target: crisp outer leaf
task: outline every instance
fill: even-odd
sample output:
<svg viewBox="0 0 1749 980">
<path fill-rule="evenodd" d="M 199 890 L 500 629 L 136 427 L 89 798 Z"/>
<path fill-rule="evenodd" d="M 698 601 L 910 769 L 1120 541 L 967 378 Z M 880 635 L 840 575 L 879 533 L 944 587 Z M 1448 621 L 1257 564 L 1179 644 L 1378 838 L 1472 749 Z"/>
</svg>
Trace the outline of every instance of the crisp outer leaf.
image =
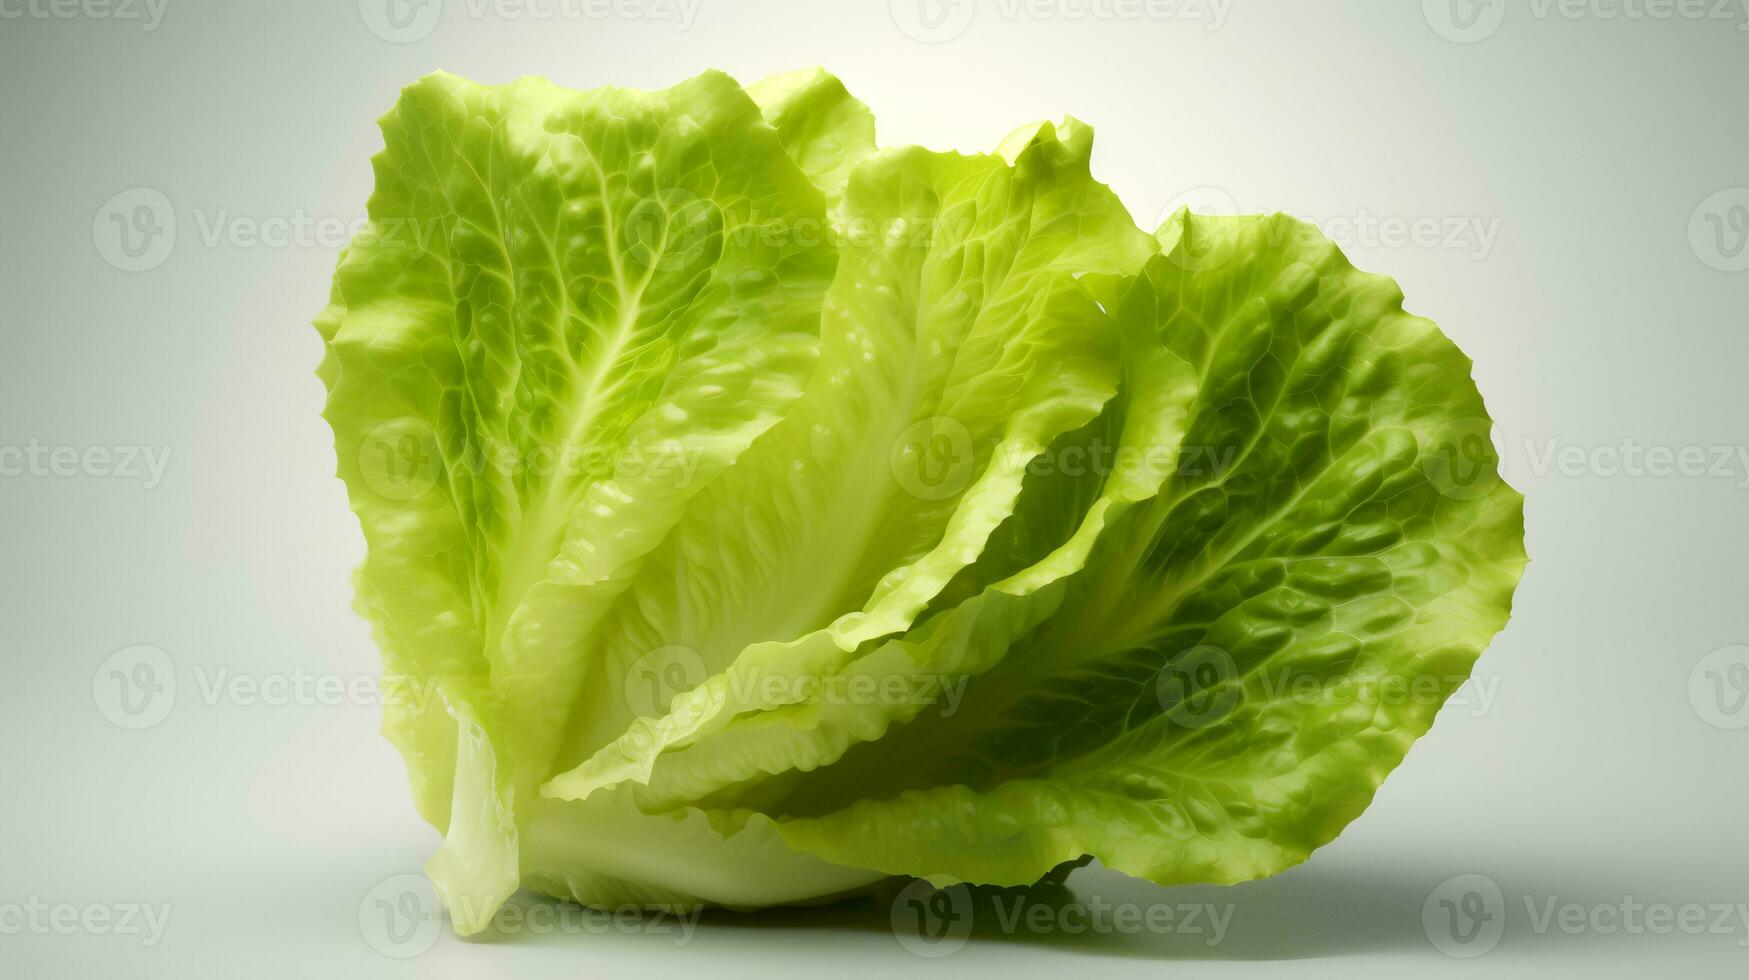
<svg viewBox="0 0 1749 980">
<path fill-rule="evenodd" d="M 839 79 L 817 68 L 776 75 L 756 83 L 747 92 L 760 107 L 767 122 L 777 129 L 785 148 L 806 174 L 831 199 L 839 198 L 853 168 L 876 150 L 874 117 L 865 105 L 851 96 Z"/>
<path fill-rule="evenodd" d="M 783 801 L 768 806 L 790 844 L 824 857 L 898 873 L 1003 884 L 1031 882 L 1062 861 L 1090 853 L 1112 868 L 1164 883 L 1237 881 L 1281 871 L 1330 840 L 1362 810 L 1507 618 L 1524 560 L 1521 497 L 1500 479 L 1491 451 L 1457 480 L 1448 453 L 1487 418 L 1464 357 L 1430 322 L 1405 314 L 1393 282 L 1357 272 L 1316 230 L 1285 217 L 1204 218 L 1178 214 L 1163 232 L 1170 260 L 1147 269 L 1162 338 L 1202 375 L 1185 444 L 1219 465 L 1181 466 L 1158 497 L 1112 530 L 1053 616 L 967 689 L 959 712 L 922 716 L 797 782 Z"/>
<path fill-rule="evenodd" d="M 451 680 L 451 721 L 431 705 L 389 708 L 385 724 L 407 758 L 424 815 L 447 829 L 451 807 L 484 805 L 462 797 L 511 775 L 529 791 L 543 778 L 585 669 L 577 643 L 700 488 L 723 470 L 797 398 L 817 359 L 820 301 L 837 261 L 828 242 L 773 230 L 825 226 L 825 199 L 793 162 L 750 98 L 723 74 L 710 73 L 662 92 L 566 91 L 538 78 L 490 88 L 438 73 L 408 88 L 383 124 L 369 226 L 340 262 L 333 302 L 317 323 L 329 345 L 323 369 L 340 468 L 370 549 L 359 575 L 359 607 L 373 621 L 390 672 Z M 467 739 L 500 755 L 483 780 L 477 751 L 458 752 L 457 723 Z M 450 850 L 433 874 L 467 865 Z"/>
<path fill-rule="evenodd" d="M 625 616 L 605 631 L 604 658 L 632 668 L 656 650 L 675 651 L 665 668 L 685 660 L 700 673 L 660 718 L 639 718 L 615 707 L 605 689 L 583 714 L 593 728 L 574 737 L 570 751 L 585 761 L 547 786 L 548 793 L 572 799 L 626 779 L 644 780 L 660 751 L 720 726 L 737 713 L 794 701 L 806 679 L 837 671 L 863 643 L 903 630 L 979 551 L 1015 506 L 1026 465 L 1058 436 L 1091 420 L 1117 389 L 1117 339 L 1106 316 L 1073 281 L 1078 272 L 1133 273 L 1157 247 L 1086 169 L 1092 134 L 1074 123 L 1063 140 L 1040 137 L 1011 164 L 999 157 L 938 154 L 916 149 L 876 154 L 855 170 L 844 199 L 840 268 L 825 305 L 825 353 L 815 378 L 791 415 L 704 495 L 650 565 L 654 573 L 620 604 Z"/>
</svg>

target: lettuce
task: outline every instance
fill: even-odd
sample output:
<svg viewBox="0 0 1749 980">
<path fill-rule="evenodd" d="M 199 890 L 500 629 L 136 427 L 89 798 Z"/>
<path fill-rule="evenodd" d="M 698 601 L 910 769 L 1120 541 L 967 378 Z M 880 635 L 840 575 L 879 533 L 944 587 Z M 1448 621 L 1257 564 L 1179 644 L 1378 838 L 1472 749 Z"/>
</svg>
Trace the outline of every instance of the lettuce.
<svg viewBox="0 0 1749 980">
<path fill-rule="evenodd" d="M 1500 479 L 1468 360 L 1429 322 L 1405 313 L 1394 282 L 1357 271 L 1317 230 L 1285 216 L 1174 216 L 1150 236 L 1089 172 L 1092 132 L 1077 120 L 1023 127 L 983 156 L 875 146 L 873 116 L 829 74 L 808 70 L 743 88 L 714 71 L 661 92 L 564 90 L 538 78 L 490 88 L 439 73 L 408 87 L 385 119 L 368 224 L 342 256 L 319 327 L 339 471 L 369 547 L 355 594 L 399 689 L 431 693 L 387 705 L 383 730 L 404 755 L 418 812 L 445 836 L 428 870 L 459 932 L 477 933 L 520 886 L 588 904 L 752 907 L 831 900 L 899 876 L 1020 885 L 1087 857 L 1159 883 L 1243 881 L 1299 863 L 1358 815 L 1505 621 L 1524 561 L 1521 497 Z"/>
</svg>

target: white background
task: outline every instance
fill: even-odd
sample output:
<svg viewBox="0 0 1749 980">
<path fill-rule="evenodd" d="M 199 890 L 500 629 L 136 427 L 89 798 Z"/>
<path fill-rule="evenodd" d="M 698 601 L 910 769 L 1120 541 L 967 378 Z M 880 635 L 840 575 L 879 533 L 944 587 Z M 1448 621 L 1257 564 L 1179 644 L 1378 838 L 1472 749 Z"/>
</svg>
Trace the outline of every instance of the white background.
<svg viewBox="0 0 1749 980">
<path fill-rule="evenodd" d="M 0 971 L 10 975 L 601 976 L 716 973 L 765 977 L 857 973 L 1327 976 L 1505 974 L 1742 976 L 1749 953 L 1749 779 L 1749 623 L 1743 567 L 1749 520 L 1745 313 L 1749 292 L 1749 16 L 1739 3 L 1373 3 L 934 0 L 862 3 L 621 0 L 620 7 L 426 0 L 395 27 L 379 0 L 310 3 L 0 1 L 0 447 L 80 450 L 78 463 L 9 468 L 0 486 Z M 1020 122 L 1072 113 L 1097 127 L 1095 170 L 1149 227 L 1177 200 L 1219 210 L 1288 210 L 1322 223 L 1362 267 L 1397 276 L 1414 311 L 1434 318 L 1473 357 L 1513 482 L 1526 493 L 1530 565 L 1508 626 L 1463 693 L 1344 836 L 1297 870 L 1236 888 L 1161 889 L 1090 868 L 1071 880 L 1081 904 L 1214 904 L 1230 917 L 1221 937 L 1179 929 L 1073 934 L 1074 916 L 1040 928 L 988 929 L 937 959 L 915 956 L 878 903 L 825 911 L 709 916 L 687 937 L 636 926 L 519 934 L 467 944 L 415 918 L 390 937 L 377 898 L 397 899 L 436 841 L 414 812 L 370 697 L 331 688 L 373 678 L 377 655 L 348 602 L 362 542 L 333 471 L 314 329 L 345 226 L 362 215 L 381 115 L 402 85 L 437 67 L 491 83 L 537 73 L 571 86 L 663 87 L 714 65 L 745 81 L 815 63 L 835 71 L 876 112 L 882 142 L 981 151 Z M 1725 904 L 1725 926 L 1659 936 L 1620 908 Z M 112 670 L 141 665 L 177 682 L 143 717 L 117 709 Z M 88 448 L 147 448 L 163 472 L 117 473 Z M 115 934 L 123 905 L 169 910 L 158 937 Z M 1573 904 L 1577 929 L 1541 917 Z M 239 675 L 263 691 L 222 687 Z"/>
</svg>

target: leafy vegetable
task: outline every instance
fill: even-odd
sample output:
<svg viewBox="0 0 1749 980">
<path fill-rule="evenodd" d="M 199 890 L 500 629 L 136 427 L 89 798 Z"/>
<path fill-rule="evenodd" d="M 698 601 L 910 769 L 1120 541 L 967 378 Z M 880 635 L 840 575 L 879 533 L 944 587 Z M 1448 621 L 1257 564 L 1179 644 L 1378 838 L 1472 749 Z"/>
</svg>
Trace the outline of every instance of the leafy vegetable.
<svg viewBox="0 0 1749 980">
<path fill-rule="evenodd" d="M 1091 130 L 1077 121 L 1022 127 L 987 156 L 875 148 L 872 116 L 834 77 L 811 70 L 742 88 L 715 72 L 661 92 L 568 92 L 540 79 L 487 88 L 439 73 L 408 88 L 385 120 L 368 227 L 343 256 L 319 327 L 339 469 L 370 548 L 356 590 L 390 673 L 438 696 L 389 704 L 384 731 L 405 755 L 419 812 L 446 836 L 429 869 L 459 932 L 479 932 L 518 886 L 592 904 L 765 906 L 831 899 L 897 876 L 1024 884 L 1085 856 L 1162 883 L 1252 879 L 1300 862 L 1357 816 L 1504 622 L 1523 563 L 1521 498 L 1500 479 L 1468 361 L 1430 322 L 1405 314 L 1392 281 L 1358 272 L 1314 229 L 1286 217 L 1174 217 L 1150 237 L 1090 173 Z"/>
</svg>

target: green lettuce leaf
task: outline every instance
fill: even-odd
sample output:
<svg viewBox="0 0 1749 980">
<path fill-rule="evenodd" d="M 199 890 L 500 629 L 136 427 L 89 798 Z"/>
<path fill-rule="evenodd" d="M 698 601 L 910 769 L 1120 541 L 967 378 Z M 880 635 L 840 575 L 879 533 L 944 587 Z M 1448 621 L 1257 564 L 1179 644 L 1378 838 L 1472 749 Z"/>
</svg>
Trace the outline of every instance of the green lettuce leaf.
<svg viewBox="0 0 1749 980">
<path fill-rule="evenodd" d="M 662 750 L 718 729 L 735 715 L 796 700 L 809 678 L 837 671 L 864 643 L 904 630 L 956 575 L 975 560 L 991 534 L 1014 510 L 1027 464 L 1057 437 L 1088 422 L 1117 391 L 1120 344 L 1107 316 L 1075 282 L 1076 272 L 1133 273 L 1157 246 L 1134 226 L 1116 198 L 1087 172 L 1092 133 L 1071 120 L 1060 132 L 1047 126 L 1011 163 L 998 156 L 960 156 L 913 149 L 876 154 L 857 168 L 843 200 L 839 271 L 825 302 L 825 354 L 813 381 L 789 417 L 697 501 L 663 552 L 652 559 L 652 587 L 626 595 L 624 625 L 609 623 L 600 637 L 605 661 L 648 668 L 651 651 L 665 652 L 658 671 L 690 666 L 701 675 L 654 719 L 615 709 L 615 692 L 602 687 L 582 715 L 592 727 L 572 738 L 571 752 L 591 755 L 544 790 L 571 800 L 629 779 L 643 782 Z"/>
<path fill-rule="evenodd" d="M 823 235 L 795 231 L 826 228 L 825 198 L 793 161 L 755 103 L 728 77 L 712 72 L 663 92 L 569 92 L 537 78 L 490 88 L 438 73 L 408 88 L 383 124 L 369 226 L 341 260 L 331 306 L 317 322 L 329 346 L 323 370 L 340 469 L 370 547 L 359 577 L 359 607 L 376 628 L 388 672 L 441 679 L 443 702 L 389 709 L 384 724 L 407 758 L 422 813 L 449 836 L 432 872 L 444 892 L 495 896 L 516 879 L 514 798 L 541 782 L 586 671 L 579 640 L 684 511 L 687 501 L 735 459 L 798 397 L 817 360 L 821 300 L 837 261 Z"/>
<path fill-rule="evenodd" d="M 1285 217 L 1202 218 L 1180 213 L 1161 232 L 1168 260 L 1150 264 L 1140 286 L 1102 282 L 1110 303 L 1151 309 L 1164 343 L 1198 368 L 1200 380 L 1178 469 L 1157 497 L 1119 520 L 1048 621 L 1025 634 L 968 686 L 957 712 L 922 715 L 789 786 L 771 811 L 790 844 L 823 857 L 896 873 L 1009 885 L 1034 881 L 1058 864 L 1090 853 L 1109 867 L 1162 883 L 1231 882 L 1274 873 L 1302 860 L 1357 816 L 1506 620 L 1523 557 L 1521 497 L 1500 480 L 1491 454 L 1464 480 L 1454 480 L 1446 453 L 1487 418 L 1464 357 L 1430 322 L 1405 314 L 1394 283 L 1358 272 L 1314 229 Z"/>
<path fill-rule="evenodd" d="M 761 108 L 766 121 L 777 130 L 787 152 L 828 199 L 838 199 L 853 168 L 876 149 L 874 117 L 867 107 L 849 94 L 840 80 L 816 67 L 773 76 L 751 86 L 747 92 Z"/>
</svg>

